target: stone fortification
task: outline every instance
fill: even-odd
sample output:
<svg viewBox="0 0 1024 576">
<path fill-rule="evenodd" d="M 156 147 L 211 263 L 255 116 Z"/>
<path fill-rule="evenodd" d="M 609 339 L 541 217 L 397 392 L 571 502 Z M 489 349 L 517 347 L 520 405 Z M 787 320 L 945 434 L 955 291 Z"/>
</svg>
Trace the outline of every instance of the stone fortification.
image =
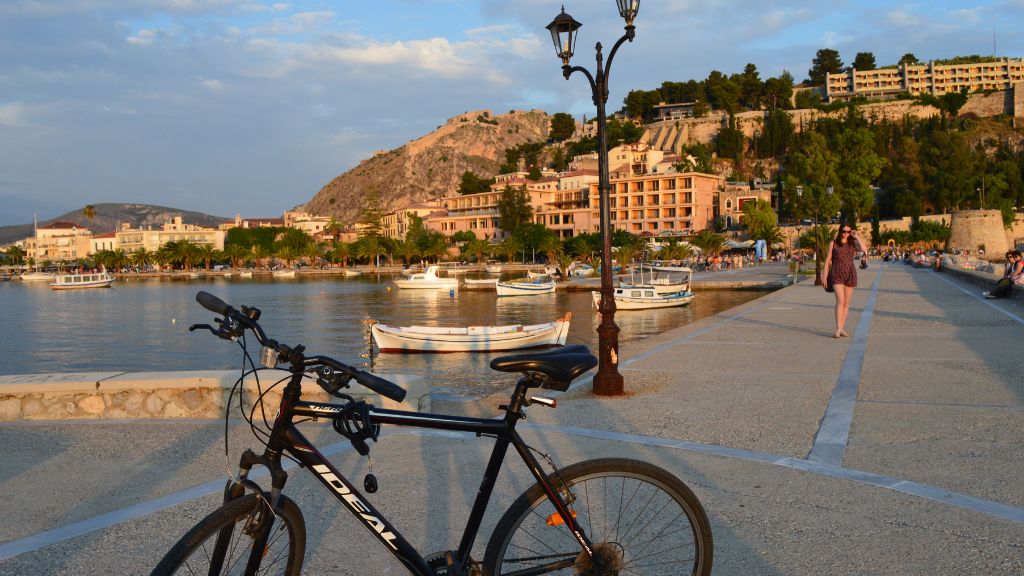
<svg viewBox="0 0 1024 576">
<path fill-rule="evenodd" d="M 951 236 L 947 246 L 950 249 L 965 249 L 976 251 L 983 247 L 988 255 L 995 257 L 1000 256 L 1010 247 L 1003 224 L 1001 212 L 997 210 L 963 210 L 951 212 Z"/>
<path fill-rule="evenodd" d="M 94 373 L 0 376 L 0 421 L 31 420 L 104 419 L 173 418 L 223 418 L 229 396 L 234 408 L 239 405 L 238 393 L 231 397 L 231 391 L 238 376 L 238 370 L 224 371 L 147 373 Z M 356 384 L 348 393 L 358 400 L 364 399 L 376 406 L 404 410 L 430 410 L 428 388 L 421 377 L 386 375 L 389 379 L 407 390 L 406 400 L 400 403 L 381 397 Z M 329 402 L 339 400 L 330 398 L 312 380 L 303 383 L 303 400 Z M 259 394 L 254 377 L 249 376 L 244 383 L 243 407 L 248 413 Z M 279 386 L 263 397 L 269 414 L 274 414 L 279 403 L 283 386 Z M 278 370 L 260 372 L 263 390 L 278 380 L 288 377 L 288 372 Z M 239 417 L 239 410 L 232 408 L 232 417 Z"/>
<path fill-rule="evenodd" d="M 713 112 L 702 118 L 690 118 L 660 122 L 647 125 L 642 140 L 657 149 L 680 154 L 684 147 L 699 143 L 707 144 L 712 142 L 721 128 L 728 125 L 728 115 L 724 112 Z M 896 121 L 908 116 L 915 118 L 927 118 L 939 115 L 937 108 L 917 104 L 908 100 L 863 104 L 859 108 L 866 118 L 874 123 L 884 120 Z M 741 112 L 735 115 L 736 127 L 748 138 L 753 138 L 761 132 L 766 112 L 760 111 Z M 788 110 L 796 131 L 801 131 L 802 127 L 821 117 L 839 118 L 846 114 L 845 110 L 827 113 L 814 109 Z"/>
</svg>

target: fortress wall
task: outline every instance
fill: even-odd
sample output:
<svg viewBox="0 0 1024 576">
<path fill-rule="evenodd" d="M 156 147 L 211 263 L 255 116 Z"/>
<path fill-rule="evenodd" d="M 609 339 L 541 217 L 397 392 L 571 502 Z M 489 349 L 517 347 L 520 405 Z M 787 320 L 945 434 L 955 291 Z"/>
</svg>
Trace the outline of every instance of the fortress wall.
<svg viewBox="0 0 1024 576">
<path fill-rule="evenodd" d="M 960 114 L 971 113 L 981 117 L 989 117 L 1011 112 L 1014 106 L 1013 101 L 1016 90 L 1010 89 L 1011 90 L 1000 91 L 989 94 L 974 94 L 970 95 L 966 103 L 960 110 Z"/>
<path fill-rule="evenodd" d="M 964 210 L 951 212 L 951 235 L 948 245 L 949 249 L 968 249 L 974 251 L 984 246 L 986 253 L 990 255 L 1002 255 L 1009 247 L 1006 231 L 1003 226 L 1001 212 L 997 210 Z"/>
</svg>

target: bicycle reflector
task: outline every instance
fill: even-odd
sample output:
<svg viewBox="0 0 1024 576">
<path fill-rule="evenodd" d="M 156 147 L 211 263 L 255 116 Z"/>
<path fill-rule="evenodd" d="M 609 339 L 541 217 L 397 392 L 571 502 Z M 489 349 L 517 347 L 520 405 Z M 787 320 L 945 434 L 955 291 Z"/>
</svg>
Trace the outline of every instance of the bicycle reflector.
<svg viewBox="0 0 1024 576">
<path fill-rule="evenodd" d="M 552 514 L 546 519 L 546 524 L 549 526 L 560 526 L 565 524 L 565 520 L 557 511 Z M 571 515 L 574 519 L 578 516 L 575 510 L 570 510 Z"/>
<path fill-rule="evenodd" d="M 279 356 L 276 350 L 268 346 L 264 346 L 261 351 L 261 363 L 265 368 L 272 369 L 276 367 L 279 360 Z"/>
</svg>

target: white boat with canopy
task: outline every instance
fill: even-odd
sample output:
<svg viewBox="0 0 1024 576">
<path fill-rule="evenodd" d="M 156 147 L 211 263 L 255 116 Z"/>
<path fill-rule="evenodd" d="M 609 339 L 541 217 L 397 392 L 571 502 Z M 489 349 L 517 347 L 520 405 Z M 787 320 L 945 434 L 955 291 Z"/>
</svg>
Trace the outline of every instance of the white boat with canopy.
<svg viewBox="0 0 1024 576">
<path fill-rule="evenodd" d="M 458 279 L 454 278 L 446 278 L 438 277 L 437 274 L 439 267 L 435 265 L 431 265 L 424 272 L 411 274 L 408 278 L 394 280 L 394 282 L 399 288 L 406 289 L 424 289 L 449 290 L 458 288 Z"/>
<path fill-rule="evenodd" d="M 477 326 L 461 327 L 431 327 L 419 326 L 397 327 L 376 323 L 371 324 L 371 332 L 375 343 L 382 353 L 441 353 L 464 352 L 489 352 L 561 346 L 565 344 L 571 320 L 571 312 L 552 322 L 534 325 Z"/>
<path fill-rule="evenodd" d="M 66 274 L 56 275 L 54 282 L 49 286 L 54 290 L 88 289 L 89 288 L 110 288 L 115 279 L 114 276 L 104 270 L 100 272 Z"/>
<path fill-rule="evenodd" d="M 687 305 L 693 300 L 694 294 L 688 291 L 662 294 L 658 294 L 652 285 L 633 285 L 632 286 L 620 287 L 615 288 L 613 296 L 615 301 L 616 310 L 635 310 L 663 308 Z M 593 304 L 596 309 L 599 305 L 601 295 L 599 291 L 592 291 Z"/>
</svg>

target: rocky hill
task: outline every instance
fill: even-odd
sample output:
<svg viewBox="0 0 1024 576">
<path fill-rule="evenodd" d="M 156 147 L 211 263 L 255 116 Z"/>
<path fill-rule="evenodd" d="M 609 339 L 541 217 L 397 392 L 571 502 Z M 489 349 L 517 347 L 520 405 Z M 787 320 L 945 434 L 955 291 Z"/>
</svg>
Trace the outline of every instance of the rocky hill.
<svg viewBox="0 0 1024 576">
<path fill-rule="evenodd" d="M 506 149 L 530 142 L 545 141 L 548 137 L 551 118 L 544 110 L 514 111 L 509 114 L 494 116 L 485 110 L 466 113 L 453 118 L 433 132 L 396 149 L 379 153 L 329 182 L 304 206 L 311 213 L 337 217 L 343 223 L 357 222 L 367 192 L 376 192 L 384 211 L 392 210 L 403 204 L 442 197 L 457 189 L 463 173 L 468 170 L 480 177 L 489 178 L 497 174 Z"/>
<path fill-rule="evenodd" d="M 40 226 L 57 221 L 68 221 L 89 229 L 98 234 L 114 231 L 119 223 L 129 222 L 133 227 L 150 226 L 158 227 L 176 216 L 182 216 L 184 222 L 209 227 L 214 227 L 229 219 L 202 213 L 160 206 L 140 204 L 103 203 L 93 205 L 96 214 L 91 220 L 83 214 L 84 207 L 50 219 L 38 221 Z M 26 224 L 0 227 L 0 245 L 23 239 L 32 234 L 33 224 Z"/>
</svg>

